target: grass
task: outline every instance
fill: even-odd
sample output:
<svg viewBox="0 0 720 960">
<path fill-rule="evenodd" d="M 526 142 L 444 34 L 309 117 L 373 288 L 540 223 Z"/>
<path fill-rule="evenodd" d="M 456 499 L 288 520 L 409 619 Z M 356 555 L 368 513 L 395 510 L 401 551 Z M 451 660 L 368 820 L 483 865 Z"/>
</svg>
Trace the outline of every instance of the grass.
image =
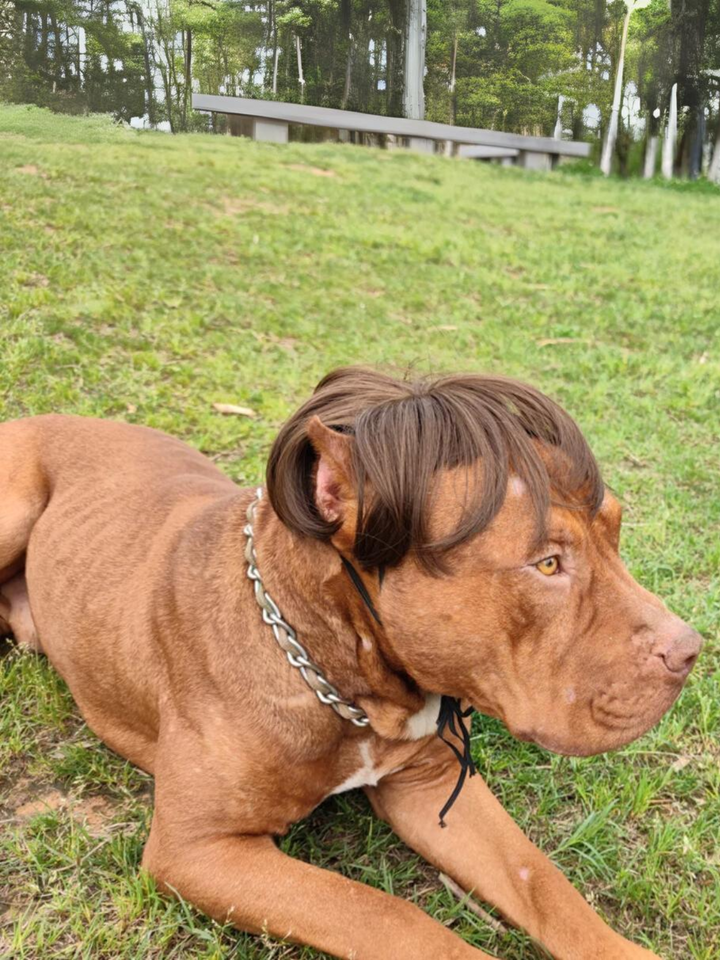
<svg viewBox="0 0 720 960">
<path fill-rule="evenodd" d="M 618 929 L 669 960 L 710 960 L 720 955 L 720 676 L 717 644 L 720 603 L 720 257 L 720 191 L 667 189 L 653 183 L 606 181 L 587 176 L 541 175 L 437 158 L 335 145 L 265 145 L 232 139 L 129 132 L 102 119 L 62 118 L 30 107 L 0 107 L 0 417 L 9 418 L 55 410 L 122 419 L 165 429 L 208 453 L 241 485 L 260 481 L 268 446 L 280 423 L 328 369 L 357 361 L 419 370 L 497 370 L 532 381 L 562 402 L 577 417 L 627 510 L 622 551 L 633 573 L 706 636 L 706 649 L 679 703 L 654 731 L 618 754 L 584 760 L 561 759 L 514 740 L 496 723 L 480 719 L 473 733 L 478 766 L 514 817 Z M 45 661 L 6 646 L 0 670 L 0 955 L 21 959 L 310 958 L 313 952 L 244 937 L 159 896 L 137 868 L 148 825 L 151 783 L 104 747 L 82 723 L 65 688 Z M 362 796 L 348 795 L 327 802 L 282 842 L 287 851 L 414 900 L 469 941 L 508 960 L 540 956 L 521 933 L 497 934 L 444 892 L 435 875 L 373 819 Z M 219 416 L 213 402 L 239 403 L 257 410 L 256 420 Z"/>
</svg>

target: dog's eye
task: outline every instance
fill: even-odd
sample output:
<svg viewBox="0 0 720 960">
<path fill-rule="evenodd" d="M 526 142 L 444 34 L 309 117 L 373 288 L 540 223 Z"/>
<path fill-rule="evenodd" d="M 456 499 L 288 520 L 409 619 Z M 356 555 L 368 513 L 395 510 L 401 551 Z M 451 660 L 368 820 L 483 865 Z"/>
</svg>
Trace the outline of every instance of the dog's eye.
<svg viewBox="0 0 720 960">
<path fill-rule="evenodd" d="M 545 576 L 552 576 L 559 572 L 560 566 L 560 561 L 558 556 L 552 556 L 543 559 L 534 566 Z"/>
</svg>

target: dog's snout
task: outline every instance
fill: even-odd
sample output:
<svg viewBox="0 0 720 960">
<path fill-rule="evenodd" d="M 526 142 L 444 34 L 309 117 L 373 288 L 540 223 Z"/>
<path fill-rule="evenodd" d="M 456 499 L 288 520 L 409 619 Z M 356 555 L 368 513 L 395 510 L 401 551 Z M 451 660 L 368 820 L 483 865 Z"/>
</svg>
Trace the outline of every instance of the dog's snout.
<svg viewBox="0 0 720 960">
<path fill-rule="evenodd" d="M 702 638 L 698 633 L 690 628 L 687 628 L 680 633 L 670 638 L 655 649 L 653 653 L 663 661 L 667 669 L 672 673 L 683 677 L 688 675 L 696 662 L 702 645 Z"/>
</svg>

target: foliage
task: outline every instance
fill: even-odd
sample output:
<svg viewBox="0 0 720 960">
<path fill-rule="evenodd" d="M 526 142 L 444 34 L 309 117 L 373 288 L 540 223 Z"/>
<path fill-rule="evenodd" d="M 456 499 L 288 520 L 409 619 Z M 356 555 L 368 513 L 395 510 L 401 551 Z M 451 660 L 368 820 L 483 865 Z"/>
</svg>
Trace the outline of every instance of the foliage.
<svg viewBox="0 0 720 960">
<path fill-rule="evenodd" d="M 411 0 L 132 0 L 5 0 L 0 25 L 0 96 L 12 101 L 33 102 L 70 112 L 111 111 L 121 119 L 141 118 L 152 127 L 165 120 L 171 130 L 225 129 L 225 118 L 194 116 L 190 102 L 192 91 L 275 98 L 391 115 L 402 115 L 405 50 Z M 427 5 L 425 96 L 427 119 L 552 136 L 558 119 L 567 137 L 601 137 L 608 119 L 626 0 L 423 0 Z M 651 7 L 633 13 L 626 70 L 628 105 L 639 96 L 639 115 L 624 123 L 617 145 L 622 170 L 628 169 L 630 142 L 644 131 L 656 136 L 662 125 L 672 84 L 679 81 L 682 139 L 677 169 L 697 175 L 703 147 L 720 127 L 720 81 L 707 73 L 720 68 L 720 0 L 691 0 L 670 6 L 667 0 L 652 0 Z"/>
</svg>

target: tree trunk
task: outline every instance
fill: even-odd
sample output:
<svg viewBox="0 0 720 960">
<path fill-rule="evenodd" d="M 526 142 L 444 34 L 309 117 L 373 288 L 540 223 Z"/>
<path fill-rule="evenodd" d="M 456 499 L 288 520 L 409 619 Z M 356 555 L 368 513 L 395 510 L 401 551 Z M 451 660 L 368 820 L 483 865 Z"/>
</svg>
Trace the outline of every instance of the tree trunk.
<svg viewBox="0 0 720 960">
<path fill-rule="evenodd" d="M 184 79 L 183 102 L 183 128 L 187 129 L 191 101 L 192 85 L 192 64 L 193 48 L 192 31 L 189 27 L 184 32 L 185 36 L 184 51 Z"/>
<path fill-rule="evenodd" d="M 633 8 L 628 6 L 623 25 L 620 52 L 616 75 L 613 101 L 610 120 L 606 139 L 603 148 L 600 167 L 604 175 L 608 176 L 611 171 L 612 161 L 617 139 L 619 117 L 623 87 L 624 63 L 630 16 Z"/>
<path fill-rule="evenodd" d="M 707 174 L 708 180 L 711 182 L 720 184 L 720 118 L 719 120 L 712 157 Z"/>
<path fill-rule="evenodd" d="M 553 138 L 557 140 L 562 139 L 562 109 L 565 98 L 562 94 L 558 96 L 557 115 L 553 134 Z"/>
<path fill-rule="evenodd" d="M 645 152 L 643 176 L 646 179 L 651 179 L 655 174 L 657 159 L 658 137 L 656 133 L 652 132 L 648 136 L 646 143 L 646 148 Z"/>
<path fill-rule="evenodd" d="M 272 37 L 273 49 L 272 89 L 273 96 L 277 94 L 278 67 L 279 55 L 278 33 L 275 4 L 274 0 L 270 4 L 270 13 Z"/>
<path fill-rule="evenodd" d="M 301 42 L 299 35 L 295 35 L 297 57 L 298 75 L 300 90 L 300 102 L 304 104 L 304 92 L 305 82 L 302 63 Z"/>
<path fill-rule="evenodd" d="M 345 79 L 341 103 L 341 108 L 346 109 L 350 95 L 352 79 L 352 73 L 356 47 L 352 33 L 349 33 L 349 43 L 346 64 Z"/>
<path fill-rule="evenodd" d="M 407 0 L 404 89 L 403 104 L 404 117 L 415 119 L 424 119 L 425 109 L 424 87 L 425 55 L 427 24 L 427 0 Z"/>
<path fill-rule="evenodd" d="M 456 33 L 453 40 L 451 71 L 451 76 L 449 88 L 450 92 L 454 94 L 456 83 L 456 68 L 458 45 L 458 37 Z"/>
<path fill-rule="evenodd" d="M 678 86 L 676 82 L 672 88 L 671 93 L 669 114 L 663 146 L 662 159 L 662 174 L 665 179 L 672 179 L 673 175 L 675 154 L 677 135 L 677 92 Z"/>
<path fill-rule="evenodd" d="M 456 70 L 458 46 L 458 36 L 456 31 L 454 36 L 453 43 L 451 74 L 450 84 L 449 89 L 451 97 L 451 119 L 452 125 L 456 123 L 457 106 L 456 83 Z"/>
<path fill-rule="evenodd" d="M 60 40 L 60 36 L 57 19 L 53 12 L 50 16 L 53 38 L 53 93 L 59 84 L 61 86 L 64 61 L 64 51 Z"/>
<path fill-rule="evenodd" d="M 150 41 L 148 35 L 145 18 L 141 4 L 139 3 L 132 7 L 136 15 L 143 42 L 143 54 L 145 70 L 145 79 L 146 107 L 149 126 L 156 127 L 155 99 L 154 88 L 154 69 L 151 62 Z"/>
<path fill-rule="evenodd" d="M 689 166 L 688 175 L 691 180 L 697 179 L 702 172 L 703 148 L 705 136 L 705 117 L 703 108 L 699 107 L 696 113 L 695 123 L 694 128 L 691 132 L 691 137 L 689 145 Z"/>
</svg>

